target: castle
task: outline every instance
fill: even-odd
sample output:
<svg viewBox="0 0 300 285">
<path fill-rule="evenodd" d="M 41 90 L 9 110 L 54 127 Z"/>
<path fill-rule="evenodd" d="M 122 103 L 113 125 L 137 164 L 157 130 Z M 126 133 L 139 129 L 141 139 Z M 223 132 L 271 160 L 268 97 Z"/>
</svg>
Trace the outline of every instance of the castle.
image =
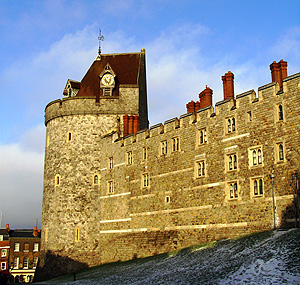
<svg viewBox="0 0 300 285">
<path fill-rule="evenodd" d="M 45 111 L 46 138 L 44 180 L 41 252 L 39 268 L 46 278 L 94 265 L 155 255 L 212 240 L 217 240 L 280 227 L 297 225 L 299 206 L 299 181 L 298 172 L 300 168 L 300 73 L 287 77 L 287 63 L 283 60 L 271 64 L 272 83 L 259 87 L 258 92 L 251 90 L 235 96 L 234 91 L 234 75 L 230 71 L 223 76 L 224 99 L 212 106 L 212 91 L 208 86 L 199 94 L 200 102 L 188 102 L 187 113 L 148 128 L 145 50 L 137 53 L 113 54 L 100 54 L 80 82 L 68 79 L 64 92 L 65 98 L 56 100 L 47 105 Z"/>
</svg>

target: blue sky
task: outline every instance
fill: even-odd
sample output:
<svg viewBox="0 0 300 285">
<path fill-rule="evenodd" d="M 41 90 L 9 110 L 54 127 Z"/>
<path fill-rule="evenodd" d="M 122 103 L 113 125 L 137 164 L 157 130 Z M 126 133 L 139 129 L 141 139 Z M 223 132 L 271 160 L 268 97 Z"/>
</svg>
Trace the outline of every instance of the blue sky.
<svg viewBox="0 0 300 285">
<path fill-rule="evenodd" d="M 198 101 L 198 95 L 207 85 L 214 90 L 214 104 L 222 99 L 222 85 L 221 76 L 230 70 L 235 74 L 235 93 L 238 94 L 271 82 L 269 66 L 273 61 L 283 59 L 288 62 L 288 75 L 300 72 L 300 1 L 285 0 L 261 1 L 212 1 L 158 1 L 117 0 L 103 1 L 60 1 L 56 0 L 42 1 L 8 1 L 0 0 L 0 120 L 0 210 L 3 214 L 2 226 L 9 222 L 12 228 L 33 227 L 38 217 L 40 225 L 41 213 L 45 128 L 43 123 L 45 106 L 51 101 L 62 97 L 63 89 L 68 78 L 80 81 L 97 55 L 98 43 L 98 31 L 100 27 L 105 39 L 102 45 L 102 53 L 137 52 L 142 48 L 146 48 L 149 120 L 152 125 L 182 114 L 186 111 L 185 104 L 191 100 Z"/>
</svg>

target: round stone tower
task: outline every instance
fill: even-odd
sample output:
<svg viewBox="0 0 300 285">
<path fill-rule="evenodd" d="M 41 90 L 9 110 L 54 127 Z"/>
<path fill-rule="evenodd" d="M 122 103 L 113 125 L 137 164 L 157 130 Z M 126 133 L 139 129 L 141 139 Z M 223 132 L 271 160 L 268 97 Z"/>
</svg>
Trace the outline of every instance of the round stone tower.
<svg viewBox="0 0 300 285">
<path fill-rule="evenodd" d="M 100 160 L 105 156 L 105 149 L 101 142 L 102 138 L 110 134 L 115 139 L 123 137 L 123 116 L 127 114 L 139 117 L 139 129 L 148 128 L 146 81 L 145 50 L 138 53 L 114 54 L 104 54 L 97 57 L 81 81 L 68 80 L 63 94 L 66 98 L 55 100 L 47 105 L 45 111 L 46 139 L 44 174 L 42 226 L 41 256 L 39 270 L 40 275 L 51 277 L 67 271 L 71 272 L 86 266 L 86 256 L 81 256 L 79 247 L 89 247 L 96 242 L 89 242 L 90 234 L 95 230 L 92 224 L 96 222 L 98 208 L 94 200 L 99 177 Z M 77 243 L 79 239 L 84 239 L 86 243 Z M 85 248 L 85 252 L 90 250 L 92 252 L 93 248 Z M 66 263 L 68 268 L 63 268 Z"/>
</svg>

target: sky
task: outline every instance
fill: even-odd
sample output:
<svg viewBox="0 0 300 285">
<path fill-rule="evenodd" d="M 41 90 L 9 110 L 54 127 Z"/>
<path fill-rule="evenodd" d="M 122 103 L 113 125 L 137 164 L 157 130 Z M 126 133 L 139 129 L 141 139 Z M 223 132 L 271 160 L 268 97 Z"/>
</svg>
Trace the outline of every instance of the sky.
<svg viewBox="0 0 300 285">
<path fill-rule="evenodd" d="M 300 1 L 288 0 L 257 1 L 219 0 L 204 1 L 160 0 L 76 0 L 12 1 L 0 0 L 0 159 L 0 217 L 1 226 L 9 223 L 11 228 L 32 228 L 41 224 L 45 135 L 44 114 L 45 107 L 49 102 L 63 97 L 63 90 L 68 79 L 80 81 L 96 57 L 98 50 L 98 34 L 100 28 L 105 39 L 101 44 L 103 54 L 114 53 L 139 52 L 144 47 L 146 51 L 147 85 L 148 89 L 148 108 L 150 125 L 154 125 L 185 113 L 187 103 L 192 100 L 197 101 L 199 93 L 208 85 L 213 91 L 213 104 L 223 99 L 221 76 L 231 70 L 235 76 L 235 95 L 253 89 L 257 92 L 258 87 L 271 82 L 270 64 L 281 59 L 288 61 L 288 76 L 300 72 Z"/>
</svg>

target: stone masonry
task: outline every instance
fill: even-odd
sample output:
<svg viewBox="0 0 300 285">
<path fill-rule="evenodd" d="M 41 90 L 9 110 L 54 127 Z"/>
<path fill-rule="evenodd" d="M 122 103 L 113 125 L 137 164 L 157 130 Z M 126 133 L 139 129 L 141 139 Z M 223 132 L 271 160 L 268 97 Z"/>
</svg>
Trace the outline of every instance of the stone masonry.
<svg viewBox="0 0 300 285">
<path fill-rule="evenodd" d="M 234 237 L 244 234 L 267 230 L 277 227 L 293 226 L 296 222 L 292 175 L 300 170 L 300 73 L 280 79 L 274 77 L 273 82 L 259 88 L 257 93 L 253 90 L 234 96 L 232 83 L 225 92 L 226 98 L 213 107 L 206 98 L 206 106 L 189 113 L 123 137 L 123 116 L 127 114 L 139 115 L 144 123 L 148 121 L 145 91 L 141 96 L 141 91 L 145 86 L 145 78 L 135 84 L 123 82 L 118 85 L 118 95 L 111 98 L 81 95 L 54 101 L 47 105 L 45 112 L 45 122 L 47 129 L 44 182 L 41 252 L 42 258 L 39 267 L 41 279 L 108 262 L 121 261 L 163 253 L 208 241 Z M 109 61 L 109 56 L 101 55 L 101 60 Z M 273 189 L 270 174 L 275 174 Z M 228 76 L 234 80 L 231 71 Z M 119 55 L 115 55 L 115 63 Z M 111 64 L 112 69 L 118 69 Z"/>
</svg>

